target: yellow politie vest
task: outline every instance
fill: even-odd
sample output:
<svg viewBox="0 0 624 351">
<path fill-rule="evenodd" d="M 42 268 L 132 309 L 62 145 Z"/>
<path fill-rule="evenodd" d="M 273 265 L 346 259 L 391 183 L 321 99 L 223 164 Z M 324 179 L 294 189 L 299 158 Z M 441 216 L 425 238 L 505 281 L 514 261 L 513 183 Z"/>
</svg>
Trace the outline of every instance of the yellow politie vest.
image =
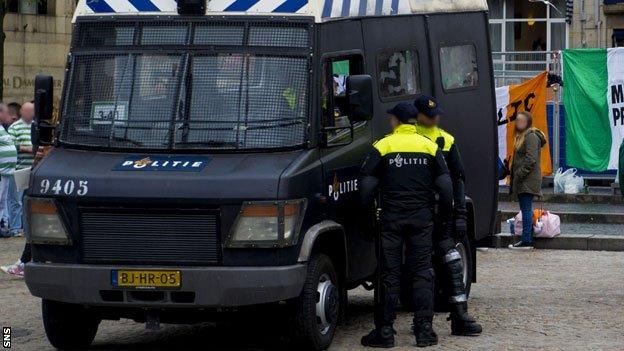
<svg viewBox="0 0 624 351">
<path fill-rule="evenodd" d="M 416 131 L 416 126 L 409 124 L 401 124 L 392 133 L 376 142 L 373 145 L 383 157 L 389 154 L 402 152 L 407 153 L 423 153 L 435 157 L 437 149 L 437 144 L 426 138 L 414 138 L 414 135 L 419 135 Z"/>
<path fill-rule="evenodd" d="M 454 143 L 454 137 L 450 134 L 442 129 L 438 127 L 425 127 L 421 125 L 416 125 L 415 128 L 416 133 L 420 134 L 420 135 L 424 136 L 435 143 L 437 143 L 437 139 L 441 137 L 444 139 L 444 146 L 442 150 L 444 152 L 449 152 Z"/>
</svg>

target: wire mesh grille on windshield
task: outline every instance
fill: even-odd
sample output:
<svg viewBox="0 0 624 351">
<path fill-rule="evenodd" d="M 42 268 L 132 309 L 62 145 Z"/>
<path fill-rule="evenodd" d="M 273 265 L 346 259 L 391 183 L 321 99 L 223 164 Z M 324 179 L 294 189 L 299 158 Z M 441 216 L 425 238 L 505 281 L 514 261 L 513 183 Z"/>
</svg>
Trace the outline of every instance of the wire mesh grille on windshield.
<svg viewBox="0 0 624 351">
<path fill-rule="evenodd" d="M 137 24 L 117 23 L 79 23 L 62 114 L 61 141 L 71 144 L 120 148 L 166 149 L 251 149 L 288 147 L 304 144 L 308 117 L 309 85 L 309 50 L 311 46 L 307 23 L 279 24 L 238 22 L 175 22 Z"/>
<path fill-rule="evenodd" d="M 168 148 L 170 143 L 172 117 L 176 112 L 176 91 L 181 84 L 183 65 L 183 55 L 150 54 L 114 55 L 95 55 L 76 55 L 71 80 L 71 86 L 66 104 L 66 112 L 63 119 L 62 139 L 70 142 L 94 146 L 106 146 L 124 148 Z"/>
</svg>

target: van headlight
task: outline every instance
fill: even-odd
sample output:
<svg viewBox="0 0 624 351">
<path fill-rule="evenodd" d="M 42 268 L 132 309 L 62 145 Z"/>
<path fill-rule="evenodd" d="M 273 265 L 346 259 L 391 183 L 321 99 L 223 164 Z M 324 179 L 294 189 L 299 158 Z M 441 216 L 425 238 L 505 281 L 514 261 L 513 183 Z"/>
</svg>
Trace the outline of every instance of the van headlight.
<svg viewBox="0 0 624 351">
<path fill-rule="evenodd" d="M 304 198 L 299 200 L 269 202 L 245 202 L 242 206 L 237 218 L 226 240 L 226 247 L 249 248 L 260 248 L 283 247 L 291 246 L 296 244 L 298 235 L 307 202 Z"/>
<path fill-rule="evenodd" d="M 37 244 L 64 245 L 70 245 L 71 241 L 67 231 L 59 215 L 58 209 L 53 199 L 29 198 L 25 198 L 25 204 L 28 233 L 28 237 L 32 243 Z"/>
</svg>

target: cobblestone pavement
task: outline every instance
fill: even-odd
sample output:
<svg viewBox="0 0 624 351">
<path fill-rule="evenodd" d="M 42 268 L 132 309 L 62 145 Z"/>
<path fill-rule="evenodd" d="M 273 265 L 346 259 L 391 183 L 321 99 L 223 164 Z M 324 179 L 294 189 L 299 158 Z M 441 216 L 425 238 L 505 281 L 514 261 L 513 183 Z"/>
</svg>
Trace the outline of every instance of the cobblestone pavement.
<svg viewBox="0 0 624 351">
<path fill-rule="evenodd" d="M 473 286 L 471 301 L 472 310 L 486 331 L 479 337 L 450 337 L 450 328 L 443 315 L 436 315 L 435 327 L 440 336 L 440 346 L 428 349 L 470 350 L 624 350 L 624 252 L 554 251 L 513 252 L 506 250 L 489 250 L 478 254 L 479 283 Z M 127 320 L 103 322 L 94 343 L 93 350 L 264 350 L 284 348 L 279 333 L 270 331 L 280 328 L 279 324 L 261 319 L 240 324 L 180 326 L 167 325 L 157 332 L 146 331 L 143 326 Z M 40 317 L 40 302 L 28 293 L 23 281 L 1 275 L 0 280 L 0 325 L 13 327 L 13 350 L 52 350 L 45 338 Z M 359 339 L 372 325 L 372 293 L 358 289 L 350 293 L 350 316 L 346 325 L 340 327 L 331 350 L 360 350 Z M 398 316 L 397 331 L 398 350 L 412 349 L 413 340 L 409 332 L 411 319 L 408 313 L 402 312 Z M 0 263 L 13 262 L 20 252 L 23 239 L 0 239 Z"/>
</svg>

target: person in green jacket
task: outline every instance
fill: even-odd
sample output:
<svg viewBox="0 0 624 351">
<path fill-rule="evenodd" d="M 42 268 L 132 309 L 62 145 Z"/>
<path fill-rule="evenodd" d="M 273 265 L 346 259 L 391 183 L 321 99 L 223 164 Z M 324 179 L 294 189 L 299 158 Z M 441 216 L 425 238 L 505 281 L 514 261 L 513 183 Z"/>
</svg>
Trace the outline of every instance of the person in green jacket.
<svg viewBox="0 0 624 351">
<path fill-rule="evenodd" d="M 533 227 L 532 223 L 533 215 L 533 197 L 541 195 L 541 188 L 542 178 L 540 162 L 540 156 L 541 148 L 545 146 L 547 142 L 543 132 L 532 126 L 532 115 L 528 112 L 524 111 L 518 113 L 515 123 L 516 133 L 514 144 L 514 154 L 512 159 L 511 174 L 512 194 L 517 197 L 522 215 L 523 229 L 520 242 L 509 246 L 510 249 L 531 249 L 533 244 Z"/>
</svg>

